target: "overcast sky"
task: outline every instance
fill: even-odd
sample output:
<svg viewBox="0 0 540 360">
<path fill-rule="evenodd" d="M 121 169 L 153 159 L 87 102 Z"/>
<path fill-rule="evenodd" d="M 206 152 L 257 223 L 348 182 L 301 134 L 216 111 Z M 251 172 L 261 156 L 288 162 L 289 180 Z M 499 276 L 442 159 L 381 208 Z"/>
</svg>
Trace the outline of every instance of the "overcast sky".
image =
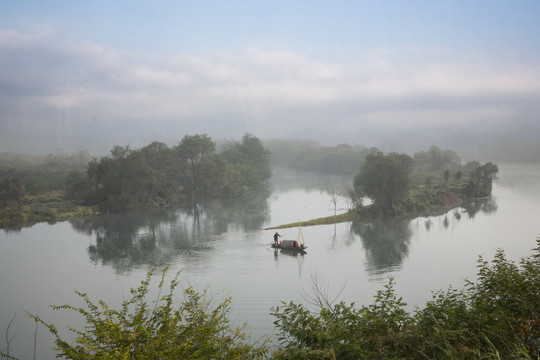
<svg viewBox="0 0 540 360">
<path fill-rule="evenodd" d="M 0 5 L 0 151 L 53 152 L 59 149 L 69 152 L 85 149 L 106 154 L 114 144 L 140 147 L 156 139 L 175 144 L 186 134 L 205 133 L 215 139 L 239 139 L 246 131 L 260 138 L 293 138 L 314 139 L 328 145 L 342 143 L 372 146 L 383 143 L 407 143 L 409 138 L 428 142 L 529 135 L 540 139 L 540 1 L 456 1 L 156 1 L 72 1 L 3 1 Z"/>
</svg>

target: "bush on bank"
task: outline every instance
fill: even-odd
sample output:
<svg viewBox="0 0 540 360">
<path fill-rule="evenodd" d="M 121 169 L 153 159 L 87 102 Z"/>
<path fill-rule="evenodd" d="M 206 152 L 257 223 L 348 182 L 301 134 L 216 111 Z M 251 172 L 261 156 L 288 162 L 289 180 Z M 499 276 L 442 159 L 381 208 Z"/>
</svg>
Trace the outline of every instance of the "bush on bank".
<svg viewBox="0 0 540 360">
<path fill-rule="evenodd" d="M 468 281 L 463 290 L 451 289 L 437 292 L 424 308 L 411 313 L 406 312 L 403 300 L 395 294 L 393 279 L 376 294 L 373 305 L 358 307 L 341 302 L 333 305 L 321 301 L 319 312 L 310 312 L 303 306 L 292 302 L 272 309 L 282 348 L 273 354 L 275 359 L 490 359 L 536 359 L 540 357 L 540 237 L 533 254 L 522 259 L 519 266 L 506 258 L 503 250 L 499 250 L 491 262 L 485 261 L 481 256 L 478 263 L 478 277 L 476 281 Z"/>
<path fill-rule="evenodd" d="M 146 301 L 153 272 L 149 272 L 138 288 L 131 290 L 131 298 L 124 301 L 120 309 L 111 309 L 102 301 L 95 303 L 86 294 L 77 292 L 86 304 L 86 308 L 77 308 L 70 305 L 52 306 L 56 310 L 76 311 L 86 319 L 85 330 L 72 330 L 76 335 L 75 345 L 63 340 L 57 328 L 35 315 L 29 314 L 35 321 L 45 326 L 56 338 L 57 357 L 67 359 L 259 359 L 264 358 L 267 351 L 265 339 L 260 343 L 251 341 L 246 330 L 246 325 L 234 327 L 229 318 L 231 307 L 231 299 L 227 297 L 221 302 L 215 304 L 206 292 L 198 293 L 191 286 L 183 290 L 183 299 L 178 305 L 175 290 L 179 283 L 178 279 L 179 273 L 171 280 L 167 294 L 151 302 Z M 164 290 L 165 270 L 158 285 L 159 293 Z"/>
</svg>

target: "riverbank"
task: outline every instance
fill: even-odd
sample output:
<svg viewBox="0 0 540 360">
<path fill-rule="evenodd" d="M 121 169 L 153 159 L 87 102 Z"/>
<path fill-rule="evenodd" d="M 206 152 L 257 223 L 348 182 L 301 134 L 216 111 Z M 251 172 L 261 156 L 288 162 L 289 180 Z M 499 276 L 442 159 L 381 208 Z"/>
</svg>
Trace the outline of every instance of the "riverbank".
<svg viewBox="0 0 540 360">
<path fill-rule="evenodd" d="M 53 191 L 32 195 L 28 195 L 14 204 L 4 207 L 0 209 L 0 229 L 18 229 L 29 226 L 39 222 L 43 222 L 54 223 L 58 221 L 63 221 L 75 217 L 94 215 L 98 212 L 96 207 L 83 206 L 77 205 L 72 202 L 65 199 L 63 191 Z"/>
</svg>

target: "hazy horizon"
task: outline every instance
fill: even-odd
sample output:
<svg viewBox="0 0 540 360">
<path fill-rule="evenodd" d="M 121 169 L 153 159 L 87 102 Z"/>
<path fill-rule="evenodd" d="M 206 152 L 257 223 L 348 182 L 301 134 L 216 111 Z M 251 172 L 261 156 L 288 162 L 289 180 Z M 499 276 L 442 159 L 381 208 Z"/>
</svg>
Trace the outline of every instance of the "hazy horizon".
<svg viewBox="0 0 540 360">
<path fill-rule="evenodd" d="M 0 5 L 0 150 L 42 155 L 61 149 L 69 153 L 84 149 L 99 156 L 107 153 L 113 145 L 129 145 L 136 149 L 155 140 L 173 144 L 187 134 L 206 133 L 214 139 L 238 139 L 247 132 L 260 138 L 313 139 L 324 145 L 348 144 L 379 147 L 384 150 L 412 152 L 434 145 L 463 152 L 505 146 L 507 151 L 540 152 L 540 48 L 537 40 L 540 33 L 540 3 L 533 1 L 510 2 L 498 1 L 461 1 L 428 3 L 421 1 L 393 2 L 346 1 L 296 2 L 201 1 L 196 3 L 135 1 L 123 2 L 19 1 Z"/>
</svg>

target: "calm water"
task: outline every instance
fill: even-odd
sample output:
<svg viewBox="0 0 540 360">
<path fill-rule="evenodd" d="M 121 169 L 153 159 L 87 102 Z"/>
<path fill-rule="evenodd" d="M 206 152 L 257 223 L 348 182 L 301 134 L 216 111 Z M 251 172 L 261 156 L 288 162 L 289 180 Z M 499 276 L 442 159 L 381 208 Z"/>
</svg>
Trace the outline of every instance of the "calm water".
<svg viewBox="0 0 540 360">
<path fill-rule="evenodd" d="M 540 166 L 502 165 L 500 177 L 494 189 L 493 199 L 450 211 L 439 216 L 417 218 L 411 221 L 377 221 L 370 223 L 352 223 L 302 228 L 309 254 L 300 256 L 276 253 L 267 246 L 274 232 L 259 230 L 269 226 L 326 216 L 334 214 L 331 191 L 339 192 L 350 183 L 351 179 L 275 172 L 274 192 L 241 200 L 203 204 L 197 209 L 172 209 L 132 213 L 53 224 L 40 224 L 14 232 L 0 231 L 0 350 L 6 352 L 5 330 L 13 315 L 17 314 L 10 333 L 10 354 L 24 359 L 33 357 L 34 325 L 22 311 L 27 310 L 64 329 L 68 325 L 79 328 L 83 325 L 75 313 L 50 311 L 49 304 L 83 305 L 74 290 L 86 292 L 94 300 L 102 299 L 111 306 L 118 306 L 151 268 L 169 265 L 172 273 L 182 269 L 182 284 L 210 290 L 218 301 L 226 294 L 233 297 L 233 319 L 237 325 L 247 322 L 255 338 L 272 333 L 273 327 L 269 309 L 282 301 L 302 301 L 310 294 L 314 278 L 332 296 L 343 290 L 340 299 L 359 304 L 371 304 L 374 295 L 391 276 L 396 279 L 398 292 L 412 309 L 430 299 L 433 290 L 462 286 L 465 278 L 474 279 L 479 254 L 491 259 L 497 248 L 504 248 L 509 258 L 517 260 L 529 254 L 540 231 Z M 52 337 L 42 328 L 38 328 L 37 359 L 54 359 Z M 286 239 L 296 238 L 296 229 L 280 230 Z M 338 198 L 337 207 L 342 210 L 348 206 L 344 198 Z"/>
</svg>

